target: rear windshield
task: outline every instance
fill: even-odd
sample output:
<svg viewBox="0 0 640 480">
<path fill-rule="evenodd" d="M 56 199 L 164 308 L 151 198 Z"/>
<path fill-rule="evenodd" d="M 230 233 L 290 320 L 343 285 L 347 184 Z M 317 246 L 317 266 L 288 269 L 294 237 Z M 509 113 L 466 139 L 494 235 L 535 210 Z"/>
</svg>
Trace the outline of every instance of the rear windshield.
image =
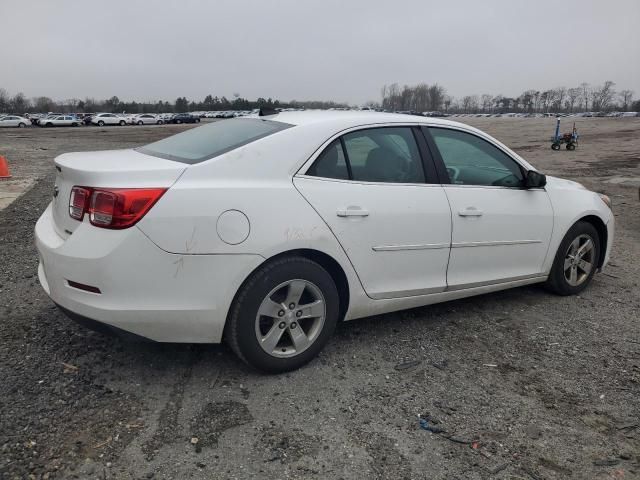
<svg viewBox="0 0 640 480">
<path fill-rule="evenodd" d="M 189 130 L 139 148 L 135 150 L 142 153 L 180 162 L 190 164 L 195 164 L 215 157 L 292 126 L 289 124 L 267 120 L 245 118 L 241 119 L 222 120 Z"/>
</svg>

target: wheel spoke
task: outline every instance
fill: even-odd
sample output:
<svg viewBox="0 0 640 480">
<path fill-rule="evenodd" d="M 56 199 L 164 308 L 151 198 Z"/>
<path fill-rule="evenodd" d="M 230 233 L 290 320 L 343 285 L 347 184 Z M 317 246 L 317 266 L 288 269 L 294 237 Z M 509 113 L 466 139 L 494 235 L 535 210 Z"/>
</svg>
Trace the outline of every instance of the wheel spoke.
<svg viewBox="0 0 640 480">
<path fill-rule="evenodd" d="M 569 254 L 574 255 L 575 255 L 578 250 L 580 246 L 580 238 L 578 237 L 571 243 L 569 251 Z"/>
<path fill-rule="evenodd" d="M 572 264 L 572 259 L 571 257 L 567 257 L 564 262 L 564 270 L 565 272 L 571 268 Z"/>
<path fill-rule="evenodd" d="M 305 281 L 296 280 L 291 282 L 288 287 L 288 291 L 286 299 L 286 305 L 293 304 L 298 305 L 301 297 L 306 287 Z"/>
<path fill-rule="evenodd" d="M 312 303 L 300 306 L 298 310 L 302 312 L 302 315 L 298 319 L 316 318 L 325 315 L 325 308 L 323 300 L 318 300 Z"/>
<path fill-rule="evenodd" d="M 585 255 L 593 249 L 593 241 L 589 238 L 578 250 L 576 255 L 580 258 L 584 257 Z"/>
<path fill-rule="evenodd" d="M 279 318 L 278 313 L 283 310 L 283 306 L 277 303 L 270 299 L 265 299 L 265 300 L 260 307 L 258 314 L 264 316 L 275 318 Z"/>
<path fill-rule="evenodd" d="M 274 323 L 268 332 L 261 340 L 262 345 L 263 349 L 268 352 L 272 352 L 276 347 L 279 341 L 283 334 L 284 330 L 279 327 L 278 322 L 274 322 Z"/>
<path fill-rule="evenodd" d="M 297 326 L 296 328 L 290 328 L 289 333 L 292 341 L 295 347 L 296 351 L 300 351 L 304 349 L 309 343 L 309 338 L 301 327 Z"/>
<path fill-rule="evenodd" d="M 574 264 L 574 266 L 572 266 L 570 270 L 570 274 L 569 283 L 573 285 L 575 285 L 577 282 L 577 268 Z"/>
<path fill-rule="evenodd" d="M 588 275 L 591 272 L 592 268 L 592 263 L 590 263 L 586 261 L 581 259 L 578 263 L 577 265 L 584 273 Z"/>
</svg>

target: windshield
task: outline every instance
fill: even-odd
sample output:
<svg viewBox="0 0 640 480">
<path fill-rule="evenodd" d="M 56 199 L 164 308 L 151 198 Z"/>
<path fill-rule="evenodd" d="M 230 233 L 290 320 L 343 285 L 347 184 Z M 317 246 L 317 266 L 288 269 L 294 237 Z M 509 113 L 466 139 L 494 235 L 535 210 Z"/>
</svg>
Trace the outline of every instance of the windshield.
<svg viewBox="0 0 640 480">
<path fill-rule="evenodd" d="M 219 121 L 195 128 L 147 145 L 136 150 L 142 153 L 189 164 L 195 164 L 207 160 L 288 128 L 293 125 L 280 122 L 258 119 L 245 119 Z"/>
</svg>

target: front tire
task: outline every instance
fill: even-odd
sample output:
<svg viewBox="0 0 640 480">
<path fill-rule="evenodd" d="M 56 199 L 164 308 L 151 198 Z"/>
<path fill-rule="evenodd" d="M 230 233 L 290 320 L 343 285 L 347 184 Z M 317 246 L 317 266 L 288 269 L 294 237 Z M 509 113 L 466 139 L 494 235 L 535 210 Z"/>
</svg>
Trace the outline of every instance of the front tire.
<svg viewBox="0 0 640 480">
<path fill-rule="evenodd" d="M 119 124 L 121 126 L 125 126 L 126 124 L 126 122 L 124 121 L 120 121 Z"/>
<path fill-rule="evenodd" d="M 26 126 L 26 124 L 22 122 L 21 121 L 18 125 L 19 128 L 25 128 Z"/>
<path fill-rule="evenodd" d="M 101 120 L 98 122 L 98 126 L 103 127 L 105 124 L 105 122 Z"/>
<path fill-rule="evenodd" d="M 584 221 L 579 221 L 571 227 L 562 241 L 557 251 L 549 277 L 546 283 L 547 288 L 556 294 L 565 296 L 578 294 L 589 285 L 598 266 L 601 246 L 597 230 L 592 224 Z"/>
<path fill-rule="evenodd" d="M 337 288 L 330 274 L 320 265 L 306 258 L 297 256 L 282 258 L 268 263 L 255 272 L 241 287 L 231 308 L 225 332 L 225 339 L 235 353 L 245 362 L 256 369 L 271 373 L 278 373 L 297 369 L 312 360 L 322 349 L 334 331 L 339 315 L 339 298 Z"/>
</svg>

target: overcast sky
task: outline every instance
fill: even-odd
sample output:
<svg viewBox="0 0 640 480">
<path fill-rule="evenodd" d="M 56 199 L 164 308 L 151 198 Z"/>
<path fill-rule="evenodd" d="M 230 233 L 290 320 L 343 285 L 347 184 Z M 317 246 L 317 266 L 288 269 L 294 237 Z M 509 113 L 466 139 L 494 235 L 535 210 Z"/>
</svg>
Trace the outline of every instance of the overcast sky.
<svg viewBox="0 0 640 480">
<path fill-rule="evenodd" d="M 640 0 L 460 0 L 456 1 L 400 0 L 110 0 L 103 2 L 79 0 L 0 0 L 0 85 L 12 94 L 22 91 L 28 96 L 45 95 L 57 99 L 118 96 L 123 100 L 174 100 L 178 95 L 200 100 L 207 94 L 232 97 L 235 92 L 251 100 L 260 96 L 291 100 L 323 99 L 359 103 L 380 98 L 380 88 L 385 84 L 440 83 L 454 96 L 488 93 L 514 96 L 529 88 L 542 89 L 614 80 L 618 89 L 630 88 L 640 95 Z"/>
</svg>

